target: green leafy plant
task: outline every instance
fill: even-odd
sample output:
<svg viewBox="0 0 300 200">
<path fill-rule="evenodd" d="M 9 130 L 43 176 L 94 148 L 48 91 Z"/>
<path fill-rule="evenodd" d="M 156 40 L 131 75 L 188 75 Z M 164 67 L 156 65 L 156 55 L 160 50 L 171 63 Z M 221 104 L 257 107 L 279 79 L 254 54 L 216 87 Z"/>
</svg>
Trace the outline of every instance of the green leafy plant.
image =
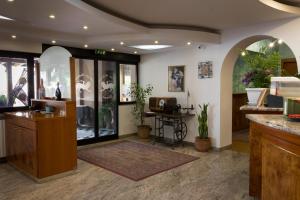
<svg viewBox="0 0 300 200">
<path fill-rule="evenodd" d="M 246 53 L 242 58 L 244 62 L 250 69 L 248 72 L 246 72 L 242 81 L 245 86 L 247 87 L 260 88 L 264 88 L 269 87 L 271 78 L 272 76 L 276 76 L 280 75 L 280 68 L 281 60 L 279 52 L 277 49 L 275 49 L 269 48 L 265 46 L 260 48 L 259 52 L 255 54 L 250 53 Z"/>
<path fill-rule="evenodd" d="M 135 104 L 133 109 L 133 113 L 137 121 L 139 121 L 140 126 L 141 125 L 144 125 L 144 110 L 146 102 L 146 98 L 151 95 L 153 90 L 153 86 L 149 85 L 148 85 L 144 88 L 141 86 L 137 84 L 135 84 L 131 89 L 130 96 L 134 98 L 135 100 Z"/>
<path fill-rule="evenodd" d="M 200 105 L 199 104 L 200 112 L 197 116 L 198 122 L 198 133 L 200 138 L 203 139 L 207 139 L 208 137 L 208 116 L 207 112 L 208 108 L 208 104 L 203 104 L 202 106 Z"/>
<path fill-rule="evenodd" d="M 7 99 L 5 95 L 0 95 L 0 107 L 4 107 L 7 106 Z"/>
</svg>

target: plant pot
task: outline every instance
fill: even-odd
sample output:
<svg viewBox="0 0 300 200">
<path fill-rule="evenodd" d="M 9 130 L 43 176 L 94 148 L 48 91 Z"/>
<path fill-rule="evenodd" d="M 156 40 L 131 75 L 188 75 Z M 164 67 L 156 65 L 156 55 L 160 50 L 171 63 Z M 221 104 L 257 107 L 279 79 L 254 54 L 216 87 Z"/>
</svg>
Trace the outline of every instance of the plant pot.
<svg viewBox="0 0 300 200">
<path fill-rule="evenodd" d="M 139 127 L 138 125 L 138 130 L 137 134 L 139 138 L 145 139 L 149 138 L 151 129 L 152 128 L 148 125 L 140 125 Z"/>
<path fill-rule="evenodd" d="M 211 147 L 211 143 L 210 138 L 204 139 L 203 139 L 198 136 L 198 137 L 195 138 L 195 147 L 198 151 L 203 152 L 207 152 Z"/>
<path fill-rule="evenodd" d="M 266 88 L 246 88 L 248 100 L 248 105 L 251 105 L 256 106 L 258 102 L 259 96 L 260 98 L 261 92 Z"/>
</svg>

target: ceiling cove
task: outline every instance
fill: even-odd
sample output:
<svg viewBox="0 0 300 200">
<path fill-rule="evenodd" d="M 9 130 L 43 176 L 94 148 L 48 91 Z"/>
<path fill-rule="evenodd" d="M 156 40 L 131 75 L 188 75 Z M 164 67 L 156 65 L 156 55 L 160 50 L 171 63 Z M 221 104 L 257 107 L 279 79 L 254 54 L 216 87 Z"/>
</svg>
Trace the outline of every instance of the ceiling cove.
<svg viewBox="0 0 300 200">
<path fill-rule="evenodd" d="M 200 26 L 196 26 L 180 24 L 172 24 L 152 23 L 148 23 L 138 19 L 128 16 L 109 8 L 98 2 L 96 2 L 92 0 L 80 0 L 83 2 L 89 5 L 90 6 L 108 14 L 121 19 L 135 24 L 141 26 L 152 29 L 172 29 L 183 30 L 198 31 L 210 33 L 219 34 L 222 32 L 220 30 L 208 27 Z"/>
</svg>

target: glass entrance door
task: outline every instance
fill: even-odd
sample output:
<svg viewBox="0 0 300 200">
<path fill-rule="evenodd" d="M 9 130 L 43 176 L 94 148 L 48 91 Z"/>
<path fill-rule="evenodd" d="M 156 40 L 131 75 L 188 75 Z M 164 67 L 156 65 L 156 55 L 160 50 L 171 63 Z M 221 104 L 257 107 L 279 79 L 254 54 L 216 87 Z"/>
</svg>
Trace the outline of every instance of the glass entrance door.
<svg viewBox="0 0 300 200">
<path fill-rule="evenodd" d="M 92 143 L 103 140 L 114 139 L 118 137 L 117 128 L 117 107 L 117 67 L 116 62 L 108 61 L 98 61 L 86 59 L 75 59 L 76 95 L 77 128 L 77 139 L 80 144 Z"/>
<path fill-rule="evenodd" d="M 95 93 L 94 64 L 94 60 L 80 59 L 75 59 L 75 72 L 76 94 L 76 103 L 77 125 L 77 141 L 84 140 L 90 140 L 95 138 Z"/>
<path fill-rule="evenodd" d="M 108 61 L 98 61 L 98 137 L 102 138 L 116 136 L 117 134 L 117 79 L 117 67 L 116 62 Z"/>
</svg>

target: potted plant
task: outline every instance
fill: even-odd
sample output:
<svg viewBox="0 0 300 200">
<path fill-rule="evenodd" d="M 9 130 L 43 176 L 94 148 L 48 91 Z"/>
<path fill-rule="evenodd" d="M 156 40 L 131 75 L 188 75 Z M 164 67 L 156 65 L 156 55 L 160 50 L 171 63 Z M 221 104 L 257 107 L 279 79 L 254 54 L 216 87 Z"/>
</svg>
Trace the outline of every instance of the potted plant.
<svg viewBox="0 0 300 200">
<path fill-rule="evenodd" d="M 200 114 L 197 115 L 198 123 L 198 134 L 199 134 L 195 139 L 195 147 L 198 151 L 203 152 L 207 152 L 211 147 L 211 142 L 209 137 L 208 136 L 208 113 L 207 115 L 208 104 L 203 104 L 203 106 L 199 105 L 200 110 Z"/>
<path fill-rule="evenodd" d="M 261 47 L 258 53 L 250 53 L 248 52 L 242 57 L 244 62 L 250 69 L 244 75 L 242 81 L 246 88 L 248 99 L 249 105 L 256 105 L 261 93 L 265 88 L 269 88 L 270 82 L 272 76 L 278 76 L 280 73 L 280 64 L 281 60 L 279 52 L 276 48 L 269 48 L 266 46 Z"/>
<path fill-rule="evenodd" d="M 135 117 L 138 122 L 138 131 L 137 133 L 140 138 L 144 138 L 144 139 L 149 137 L 151 128 L 149 125 L 145 125 L 144 112 L 144 110 L 146 102 L 146 98 L 152 94 L 153 87 L 150 85 L 148 85 L 144 88 L 136 83 L 132 88 L 130 94 L 131 98 L 132 96 L 135 101 L 135 104 L 133 109 L 133 113 Z"/>
</svg>

